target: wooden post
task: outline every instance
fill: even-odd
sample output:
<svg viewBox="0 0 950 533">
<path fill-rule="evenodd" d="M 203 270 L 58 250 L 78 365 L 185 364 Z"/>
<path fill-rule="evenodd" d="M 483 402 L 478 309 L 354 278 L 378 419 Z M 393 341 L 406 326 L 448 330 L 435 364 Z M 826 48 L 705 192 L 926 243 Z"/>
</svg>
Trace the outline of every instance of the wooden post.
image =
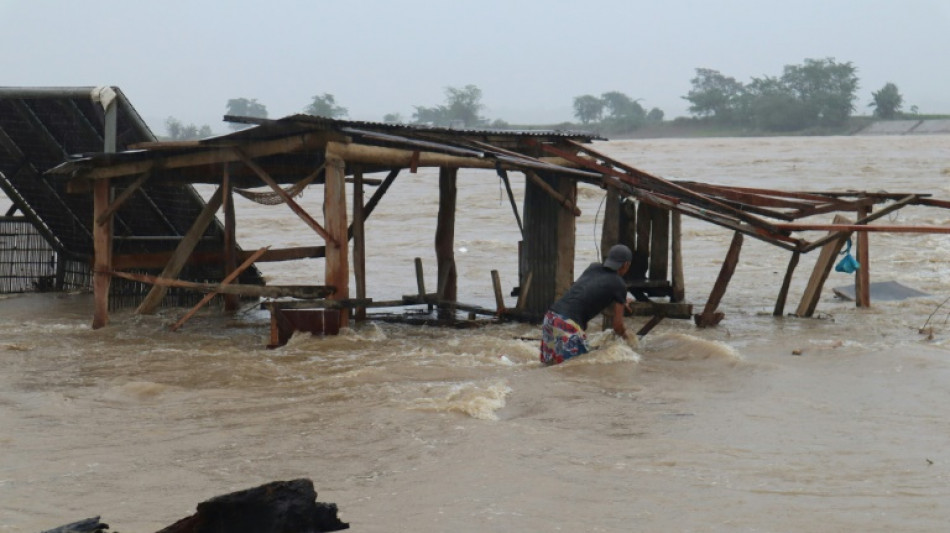
<svg viewBox="0 0 950 533">
<path fill-rule="evenodd" d="M 348 232 L 345 181 L 345 161 L 336 154 L 337 143 L 327 143 L 326 154 L 324 207 L 326 231 L 328 235 L 326 246 L 325 271 L 325 284 L 335 287 L 335 291 L 330 298 L 334 300 L 344 300 L 349 298 L 349 289 Z M 340 313 L 340 328 L 348 326 L 348 313 Z"/>
<path fill-rule="evenodd" d="M 170 279 L 177 278 L 192 252 L 200 240 L 208 226 L 214 218 L 216 212 L 222 204 L 223 193 L 222 189 L 218 188 L 196 219 L 192 226 L 181 240 L 159 277 Z M 135 311 L 140 314 L 152 314 L 158 308 L 169 288 L 158 285 L 154 285 Z"/>
<path fill-rule="evenodd" d="M 612 246 L 620 242 L 620 231 L 621 211 L 620 196 L 616 189 L 609 187 L 605 199 L 604 216 L 601 239 L 600 243 L 601 261 L 605 260 L 609 250 Z"/>
<path fill-rule="evenodd" d="M 672 276 L 671 282 L 672 288 L 671 302 L 681 302 L 685 300 L 685 293 L 684 270 L 682 252 L 682 218 L 680 212 L 671 212 L 671 242 Z"/>
<path fill-rule="evenodd" d="M 565 209 L 543 188 L 533 181 L 527 180 L 525 185 L 524 208 L 524 238 L 520 263 L 522 276 L 519 300 L 526 316 L 540 319 L 551 305 L 573 282 L 574 244 L 574 225 L 576 220 L 571 211 Z M 573 201 L 576 197 L 576 182 L 568 178 L 542 172 L 539 176 L 562 196 Z M 526 281 L 529 275 L 533 281 L 529 292 Z"/>
<path fill-rule="evenodd" d="M 670 211 L 658 207 L 650 208 L 652 220 L 650 266 L 648 280 L 661 281 L 667 280 L 669 259 Z"/>
<path fill-rule="evenodd" d="M 737 265 L 743 241 L 743 235 L 739 232 L 735 232 L 725 259 L 718 277 L 704 309 L 702 313 L 694 316 L 694 321 L 698 327 L 706 327 L 715 326 L 724 318 L 724 314 L 716 311 L 729 283 Z"/>
<path fill-rule="evenodd" d="M 556 211 L 557 227 L 557 245 L 555 287 L 555 294 L 559 297 L 565 293 L 574 282 L 574 267 L 576 236 L 576 218 L 573 212 L 562 208 Z M 577 181 L 559 176 L 557 187 L 557 191 L 563 197 L 576 204 Z"/>
<path fill-rule="evenodd" d="M 868 232 L 860 231 L 857 234 L 857 260 L 860 267 L 855 273 L 855 292 L 856 296 L 855 301 L 857 307 L 871 307 L 870 289 L 869 246 L 869 237 Z M 857 219 L 861 220 L 871 215 L 871 206 L 863 206 L 858 208 L 857 213 Z"/>
<path fill-rule="evenodd" d="M 499 316 L 505 312 L 505 307 L 503 293 L 500 280 L 499 272 L 496 270 L 492 270 L 491 273 L 492 282 L 496 304 L 496 314 Z"/>
<path fill-rule="evenodd" d="M 223 272 L 227 273 L 235 271 L 237 264 L 236 223 L 233 190 L 233 184 L 230 178 L 229 163 L 224 163 L 223 167 L 222 186 L 223 191 L 222 202 L 224 217 L 224 248 L 223 252 L 224 262 Z M 225 312 L 235 312 L 239 307 L 239 296 L 227 294 L 223 296 Z"/>
<path fill-rule="evenodd" d="M 773 311 L 773 316 L 782 316 L 783 314 L 792 277 L 800 258 L 801 252 L 795 250 L 791 258 L 784 277 L 782 286 Z"/>
<path fill-rule="evenodd" d="M 364 208 L 363 199 L 364 195 L 363 185 L 363 173 L 361 168 L 354 172 L 353 193 L 353 221 L 352 225 L 353 235 L 353 264 L 357 299 L 363 301 L 366 297 L 365 246 Z M 356 321 L 361 322 L 366 320 L 366 306 L 357 306 L 354 311 Z"/>
<path fill-rule="evenodd" d="M 824 245 L 814 266 L 812 274 L 796 313 L 800 317 L 811 317 L 816 309 L 824 283 L 828 276 L 840 251 L 850 234 L 846 232 L 832 232 L 828 235 L 837 234 L 841 235 Z M 836 215 L 833 220 L 833 224 L 847 224 L 851 221 L 842 215 Z"/>
<path fill-rule="evenodd" d="M 635 256 L 634 261 L 642 265 L 644 277 L 646 277 L 648 269 L 650 255 L 652 215 L 651 214 L 653 207 L 643 202 L 639 202 L 636 211 L 636 247 L 634 251 Z"/>
<path fill-rule="evenodd" d="M 94 305 L 93 329 L 103 328 L 108 322 L 108 304 L 112 265 L 113 216 L 108 216 L 101 222 L 96 222 L 110 205 L 111 183 L 106 179 L 95 180 L 93 187 L 93 197 L 94 211 L 93 215 L 94 273 L 93 277 Z"/>
<path fill-rule="evenodd" d="M 441 167 L 439 174 L 439 206 L 435 239 L 435 247 L 438 269 L 438 284 L 439 299 L 443 301 L 455 302 L 457 298 L 457 273 L 454 255 L 454 244 L 455 222 L 457 191 L 457 168 L 449 167 Z M 448 319 L 454 317 L 454 308 L 445 308 L 440 305 L 439 312 L 439 318 Z"/>
<path fill-rule="evenodd" d="M 417 257 L 414 260 L 415 270 L 417 285 L 418 296 L 421 302 L 424 302 L 426 298 L 426 292 L 424 279 L 423 264 L 421 258 Z"/>
</svg>

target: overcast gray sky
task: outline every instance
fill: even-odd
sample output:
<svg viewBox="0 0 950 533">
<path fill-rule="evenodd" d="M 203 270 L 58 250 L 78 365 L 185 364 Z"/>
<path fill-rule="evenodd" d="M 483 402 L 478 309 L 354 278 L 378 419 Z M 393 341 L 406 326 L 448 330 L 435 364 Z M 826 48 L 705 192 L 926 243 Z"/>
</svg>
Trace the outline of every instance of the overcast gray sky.
<svg viewBox="0 0 950 533">
<path fill-rule="evenodd" d="M 668 118 L 687 115 L 686 95 L 696 68 L 711 68 L 745 83 L 753 77 L 781 75 L 784 66 L 827 57 L 856 65 L 860 80 L 858 113 L 867 113 L 872 92 L 893 81 L 904 95 L 905 109 L 915 104 L 922 113 L 950 113 L 950 0 L 692 0 L 476 0 L 222 1 L 177 0 L 0 0 L 0 86 L 119 85 L 156 133 L 164 133 L 164 120 L 170 116 L 220 132 L 228 98 L 254 98 L 266 105 L 271 119 L 300 112 L 316 94 L 332 93 L 353 119 L 379 121 L 388 112 L 411 118 L 414 105 L 433 106 L 445 102 L 445 88 L 476 84 L 483 92 L 484 116 L 514 123 L 571 121 L 573 97 L 616 90 L 641 100 L 645 108 L 660 107 Z"/>
</svg>

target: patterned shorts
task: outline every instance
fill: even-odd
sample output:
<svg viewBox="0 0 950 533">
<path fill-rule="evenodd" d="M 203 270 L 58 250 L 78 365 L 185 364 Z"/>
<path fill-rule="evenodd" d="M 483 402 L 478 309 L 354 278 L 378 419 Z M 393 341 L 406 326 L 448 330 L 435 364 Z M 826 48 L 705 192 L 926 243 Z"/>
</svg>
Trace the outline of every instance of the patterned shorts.
<svg viewBox="0 0 950 533">
<path fill-rule="evenodd" d="M 583 329 L 574 321 L 549 310 L 545 315 L 542 327 L 542 335 L 540 351 L 540 359 L 542 363 L 550 365 L 558 364 L 566 360 L 588 352 L 589 350 Z"/>
</svg>

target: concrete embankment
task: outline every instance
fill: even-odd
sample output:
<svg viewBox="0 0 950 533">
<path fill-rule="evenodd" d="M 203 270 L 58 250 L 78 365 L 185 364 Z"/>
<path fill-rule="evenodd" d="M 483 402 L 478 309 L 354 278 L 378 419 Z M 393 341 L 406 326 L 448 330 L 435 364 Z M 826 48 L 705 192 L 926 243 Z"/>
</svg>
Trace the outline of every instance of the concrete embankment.
<svg viewBox="0 0 950 533">
<path fill-rule="evenodd" d="M 905 120 L 883 121 L 875 122 L 855 133 L 855 135 L 900 135 L 923 134 L 950 134 L 950 119 L 936 119 L 932 120 Z"/>
</svg>

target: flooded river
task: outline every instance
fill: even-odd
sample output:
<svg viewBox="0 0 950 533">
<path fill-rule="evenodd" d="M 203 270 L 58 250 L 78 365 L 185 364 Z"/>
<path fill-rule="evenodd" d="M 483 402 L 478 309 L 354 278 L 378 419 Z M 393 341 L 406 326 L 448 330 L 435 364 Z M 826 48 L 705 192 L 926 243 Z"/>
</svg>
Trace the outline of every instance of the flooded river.
<svg viewBox="0 0 950 533">
<path fill-rule="evenodd" d="M 461 331 L 369 321 L 335 338 L 296 336 L 283 348 L 267 350 L 268 316 L 252 306 L 231 317 L 204 311 L 174 334 L 167 330 L 186 310 L 169 308 L 152 317 L 117 311 L 106 329 L 91 331 L 92 301 L 88 294 L 2 296 L 0 309 L 0 531 L 37 531 L 95 515 L 122 532 L 151 532 L 194 512 L 198 501 L 277 479 L 312 478 L 321 501 L 335 502 L 353 531 L 474 532 L 497 531 L 944 531 L 950 521 L 950 239 L 950 235 L 870 234 L 871 281 L 897 281 L 930 295 L 902 301 L 874 301 L 868 310 L 834 297 L 831 288 L 854 283 L 851 274 L 831 273 L 814 319 L 771 316 L 790 253 L 747 238 L 737 270 L 720 308 L 727 316 L 717 328 L 699 329 L 686 320 L 665 320 L 634 349 L 594 333 L 604 348 L 554 368 L 538 363 L 538 328 L 516 323 Z M 924 192 L 950 199 L 950 136 L 628 140 L 597 143 L 596 148 L 649 172 L 668 178 L 777 189 Z M 416 292 L 413 258 L 424 258 L 428 287 L 436 287 L 433 245 L 437 207 L 437 171 L 401 174 L 368 222 L 368 295 L 385 300 Z M 516 285 L 518 229 L 498 178 L 491 172 L 461 171 L 456 249 L 460 301 L 493 307 L 490 270 L 497 269 L 506 288 Z M 704 305 L 732 236 L 726 229 L 683 218 L 687 301 Z M 238 237 L 243 249 L 323 244 L 286 207 L 238 203 Z M 581 186 L 576 272 L 597 258 L 604 191 Z M 271 283 L 321 283 L 324 264 L 319 260 L 261 266 Z M 906 208 L 886 219 L 893 224 L 950 224 L 950 210 Z M 797 306 L 818 252 L 801 257 L 786 310 Z M 313 189 L 300 200 L 311 213 L 320 213 L 321 191 Z M 628 318 L 628 328 L 639 329 L 645 318 Z"/>
</svg>

